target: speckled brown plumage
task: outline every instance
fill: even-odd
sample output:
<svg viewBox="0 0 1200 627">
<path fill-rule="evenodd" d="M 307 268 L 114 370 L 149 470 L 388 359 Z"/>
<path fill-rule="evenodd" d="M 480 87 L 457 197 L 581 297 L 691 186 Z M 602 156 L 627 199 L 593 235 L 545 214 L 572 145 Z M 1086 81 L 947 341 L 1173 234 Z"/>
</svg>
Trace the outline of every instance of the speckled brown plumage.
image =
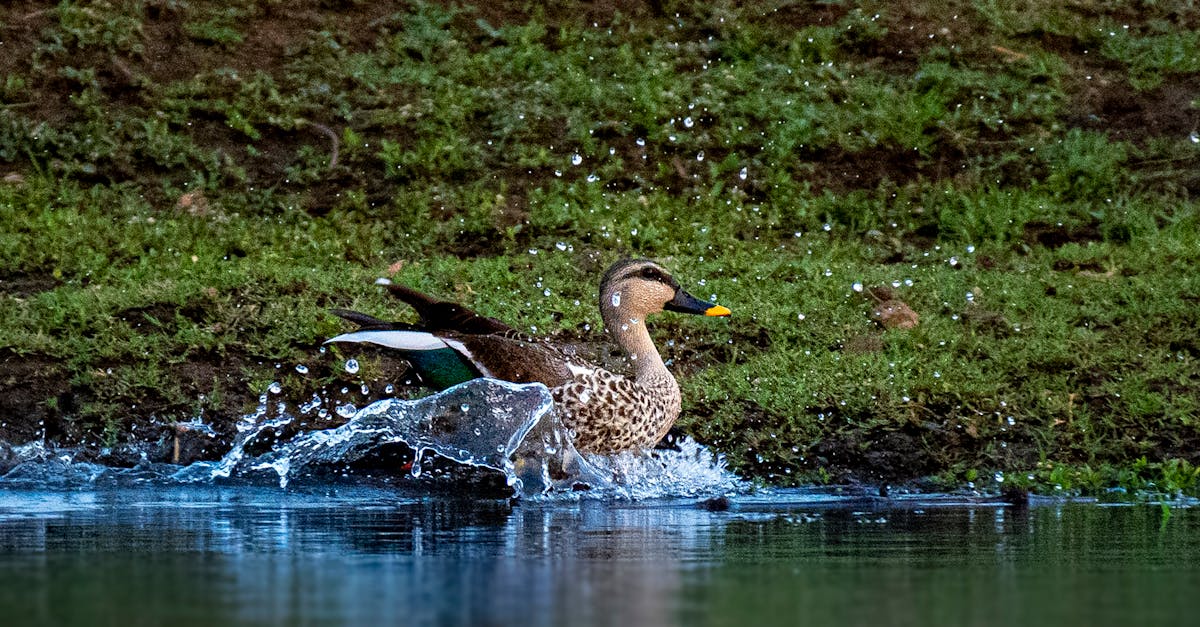
<svg viewBox="0 0 1200 627">
<path fill-rule="evenodd" d="M 577 375 L 569 382 L 551 389 L 552 395 L 563 422 L 573 432 L 575 445 L 578 450 L 599 453 L 608 453 L 651 447 L 658 443 L 674 423 L 680 413 L 681 399 L 678 385 L 669 373 L 646 380 L 636 380 L 604 370 L 598 369 L 590 373 Z"/>
<path fill-rule="evenodd" d="M 360 325 L 362 330 L 329 341 L 362 341 L 380 343 L 378 332 L 394 332 L 425 343 L 420 350 L 429 350 L 428 343 L 444 342 L 442 349 L 451 349 L 472 366 L 475 374 L 516 382 L 540 382 L 548 386 L 564 424 L 573 431 L 576 449 L 586 452 L 608 453 L 654 446 L 677 420 L 681 406 L 680 389 L 654 346 L 644 322 L 645 317 L 664 310 L 725 317 L 730 310 L 698 300 L 684 291 L 665 269 L 649 260 L 633 259 L 616 262 L 605 274 L 600 286 L 600 310 L 609 336 L 625 351 L 634 371 L 630 377 L 581 363 L 550 344 L 524 334 L 495 319 L 481 316 L 460 305 L 439 301 L 408 288 L 391 286 L 391 292 L 415 308 L 422 319 L 419 325 L 384 322 L 356 312 L 334 311 L 339 315 Z M 385 339 L 394 349 L 399 343 Z"/>
</svg>

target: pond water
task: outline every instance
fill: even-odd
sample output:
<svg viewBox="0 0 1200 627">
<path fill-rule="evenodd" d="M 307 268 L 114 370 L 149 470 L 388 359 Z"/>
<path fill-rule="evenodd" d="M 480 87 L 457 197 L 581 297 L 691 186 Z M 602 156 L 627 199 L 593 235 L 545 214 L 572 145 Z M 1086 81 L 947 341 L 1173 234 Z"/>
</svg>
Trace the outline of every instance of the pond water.
<svg viewBox="0 0 1200 627">
<path fill-rule="evenodd" d="M 1200 589 L 1200 509 L 1046 502 L 1026 508 L 943 497 L 877 499 L 849 490 L 795 490 L 732 496 L 722 512 L 699 506 L 699 499 L 528 501 L 434 497 L 404 487 L 357 483 L 315 485 L 121 485 L 64 488 L 0 487 L 0 615 L 5 625 L 402 625 L 567 625 L 780 624 L 795 625 L 1194 624 L 1196 592 Z"/>
</svg>

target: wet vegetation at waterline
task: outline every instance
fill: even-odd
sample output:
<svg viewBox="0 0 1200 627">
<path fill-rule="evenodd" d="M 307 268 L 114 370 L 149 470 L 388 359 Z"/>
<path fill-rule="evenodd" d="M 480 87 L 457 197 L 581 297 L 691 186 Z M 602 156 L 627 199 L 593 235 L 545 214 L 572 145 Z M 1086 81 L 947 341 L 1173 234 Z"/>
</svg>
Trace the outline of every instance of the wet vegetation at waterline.
<svg viewBox="0 0 1200 627">
<path fill-rule="evenodd" d="M 392 319 L 410 315 L 373 282 L 382 275 L 561 342 L 622 370 L 601 331 L 595 286 L 604 267 L 626 254 L 656 258 L 671 268 L 689 292 L 735 310 L 727 325 L 662 315 L 651 322 L 654 339 L 683 388 L 681 431 L 724 455 L 731 469 L 769 483 L 864 481 L 1101 493 L 1111 488 L 1197 494 L 1200 449 L 1200 10 L 1191 2 L 731 2 L 462 3 L 349 0 L 114 0 L 103 2 L 7 2 L 0 13 L 0 436 L 0 470 L 17 455 L 12 447 L 36 440 L 106 464 L 217 459 L 229 448 L 238 419 L 259 403 L 301 405 L 316 394 L 361 405 L 371 398 L 418 395 L 404 366 L 380 352 L 319 347 L 324 339 L 349 329 L 327 310 L 338 306 Z M 335 411 L 315 413 L 296 428 L 331 428 L 346 419 Z"/>
</svg>

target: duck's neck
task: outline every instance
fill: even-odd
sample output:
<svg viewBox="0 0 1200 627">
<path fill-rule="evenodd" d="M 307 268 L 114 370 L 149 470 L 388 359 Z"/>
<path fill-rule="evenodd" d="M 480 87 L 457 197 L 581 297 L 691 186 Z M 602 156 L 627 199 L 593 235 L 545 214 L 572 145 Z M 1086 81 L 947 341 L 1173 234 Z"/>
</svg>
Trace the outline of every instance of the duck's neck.
<svg viewBox="0 0 1200 627">
<path fill-rule="evenodd" d="M 603 308 L 602 313 L 606 329 L 616 344 L 625 351 L 634 368 L 637 380 L 644 381 L 665 376 L 673 380 L 651 338 L 644 320 L 618 307 Z"/>
</svg>

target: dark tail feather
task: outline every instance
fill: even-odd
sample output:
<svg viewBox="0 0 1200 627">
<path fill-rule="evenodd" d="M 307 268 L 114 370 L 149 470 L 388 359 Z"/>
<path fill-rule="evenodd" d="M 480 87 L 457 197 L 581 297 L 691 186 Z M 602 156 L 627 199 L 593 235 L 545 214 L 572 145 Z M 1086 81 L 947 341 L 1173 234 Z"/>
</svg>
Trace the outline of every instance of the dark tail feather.
<svg viewBox="0 0 1200 627">
<path fill-rule="evenodd" d="M 421 292 L 400 284 L 389 283 L 386 287 L 391 294 L 412 307 L 424 320 L 426 311 L 443 303 Z"/>
<path fill-rule="evenodd" d="M 385 321 L 363 313 L 355 311 L 342 309 L 330 309 L 331 313 L 343 319 L 358 325 L 364 330 L 414 330 L 417 328 L 412 325 L 402 323 Z"/>
<path fill-rule="evenodd" d="M 450 302 L 437 300 L 423 293 L 399 284 L 386 285 L 391 294 L 412 307 L 417 313 L 424 329 L 432 331 L 453 331 L 466 334 L 488 334 L 514 331 L 510 326 L 494 318 L 482 316 L 463 306 Z"/>
</svg>

